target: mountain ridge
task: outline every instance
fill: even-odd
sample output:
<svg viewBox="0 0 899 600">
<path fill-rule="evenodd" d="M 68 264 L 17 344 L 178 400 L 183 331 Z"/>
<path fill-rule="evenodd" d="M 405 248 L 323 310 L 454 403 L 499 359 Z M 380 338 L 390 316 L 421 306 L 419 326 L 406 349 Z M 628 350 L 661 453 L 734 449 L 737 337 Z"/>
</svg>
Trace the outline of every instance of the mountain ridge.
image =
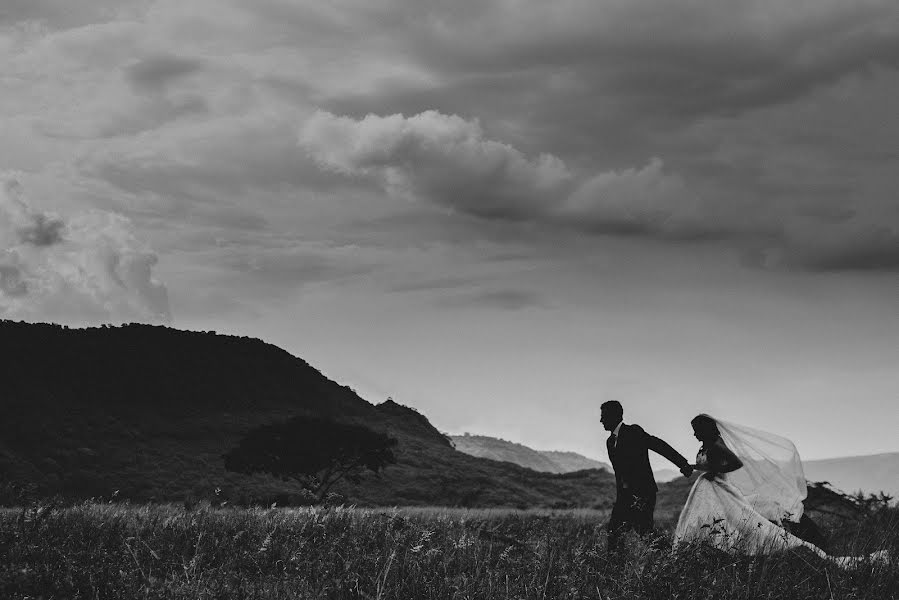
<svg viewBox="0 0 899 600">
<path fill-rule="evenodd" d="M 532 449 L 526 445 L 490 436 L 465 433 L 461 435 L 449 435 L 457 450 L 477 457 L 510 462 L 539 471 L 555 473 L 566 473 L 589 469 L 601 469 L 611 473 L 612 469 L 609 464 L 569 451 L 553 450 L 549 451 Z"/>
<path fill-rule="evenodd" d="M 225 471 L 222 456 L 254 428 L 300 415 L 312 415 L 362 424 L 398 439 L 397 461 L 378 476 L 366 476 L 359 485 L 341 482 L 335 489 L 351 503 L 362 505 L 419 505 L 539 507 L 609 507 L 614 497 L 614 481 L 608 473 L 593 470 L 570 474 L 541 473 L 510 463 L 480 459 L 454 450 L 449 441 L 419 412 L 391 401 L 373 405 L 345 386 L 330 380 L 306 362 L 273 345 L 254 338 L 136 324 L 78 329 L 58 325 L 0 321 L 0 363 L 5 369 L 0 409 L 7 418 L 0 420 L 0 503 L 16 503 L 27 493 L 82 498 L 113 496 L 140 502 L 212 497 L 238 504 L 301 503 L 303 496 L 298 484 L 262 475 L 249 476 Z"/>
</svg>

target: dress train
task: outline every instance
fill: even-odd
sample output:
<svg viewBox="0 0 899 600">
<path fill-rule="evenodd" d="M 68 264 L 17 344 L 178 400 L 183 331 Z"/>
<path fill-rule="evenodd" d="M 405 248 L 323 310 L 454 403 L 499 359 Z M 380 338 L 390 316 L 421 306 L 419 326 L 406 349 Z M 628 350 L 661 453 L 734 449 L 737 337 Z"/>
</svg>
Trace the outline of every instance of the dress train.
<svg viewBox="0 0 899 600">
<path fill-rule="evenodd" d="M 729 482 L 726 475 L 719 475 L 711 481 L 702 476 L 695 482 L 679 518 L 674 537 L 675 548 L 682 543 L 701 542 L 724 551 L 752 555 L 769 554 L 804 547 L 821 557 L 841 567 L 850 568 L 861 564 L 888 560 L 887 551 L 876 552 L 867 556 L 831 556 L 816 546 L 790 533 L 782 527 L 768 520 L 757 511 L 736 486 Z"/>
</svg>

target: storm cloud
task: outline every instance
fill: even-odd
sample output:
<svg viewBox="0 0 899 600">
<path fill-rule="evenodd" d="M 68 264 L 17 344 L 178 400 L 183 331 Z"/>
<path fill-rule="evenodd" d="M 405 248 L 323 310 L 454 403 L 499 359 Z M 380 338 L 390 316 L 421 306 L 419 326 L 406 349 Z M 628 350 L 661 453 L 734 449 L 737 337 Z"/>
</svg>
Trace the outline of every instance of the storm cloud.
<svg viewBox="0 0 899 600">
<path fill-rule="evenodd" d="M 559 158 L 547 153 L 530 159 L 510 145 L 487 138 L 477 121 L 431 111 L 407 118 L 401 115 L 382 117 L 370 115 L 358 121 L 319 111 L 302 126 L 299 142 L 322 167 L 353 176 L 372 176 L 389 192 L 450 207 L 462 212 L 490 219 L 540 221 L 590 231 L 690 237 L 717 234 L 721 226 L 692 213 L 698 209 L 686 183 L 676 175 L 664 172 L 662 161 L 654 158 L 644 167 L 581 175 L 575 173 Z"/>
<path fill-rule="evenodd" d="M 829 270 L 895 268 L 897 212 L 886 209 L 876 227 L 868 221 L 872 215 L 844 211 L 842 218 L 795 203 L 772 204 L 736 194 L 732 197 L 716 195 L 715 189 L 693 190 L 683 176 L 666 170 L 662 160 L 653 157 L 645 166 L 591 173 L 572 170 L 562 159 L 547 153 L 531 158 L 512 146 L 487 137 L 478 121 L 430 111 L 409 117 L 397 114 L 384 117 L 370 115 L 358 120 L 320 111 L 307 120 L 300 129 L 299 143 L 323 168 L 353 177 L 371 177 L 390 193 L 440 205 L 481 218 L 542 223 L 599 235 L 645 236 L 676 241 L 716 240 L 732 242 L 768 257 L 762 264 Z"/>
<path fill-rule="evenodd" d="M 432 112 L 409 117 L 394 115 L 386 117 L 368 116 L 358 121 L 319 111 L 302 126 L 300 144 L 325 168 L 356 176 L 374 176 L 387 191 L 446 206 L 468 214 L 495 219 L 541 221 L 591 232 L 692 238 L 719 235 L 727 227 L 704 208 L 680 176 L 665 172 L 663 162 L 655 157 L 644 167 L 576 175 L 562 160 L 548 153 L 531 159 L 510 145 L 486 138 L 478 122 Z"/>
</svg>

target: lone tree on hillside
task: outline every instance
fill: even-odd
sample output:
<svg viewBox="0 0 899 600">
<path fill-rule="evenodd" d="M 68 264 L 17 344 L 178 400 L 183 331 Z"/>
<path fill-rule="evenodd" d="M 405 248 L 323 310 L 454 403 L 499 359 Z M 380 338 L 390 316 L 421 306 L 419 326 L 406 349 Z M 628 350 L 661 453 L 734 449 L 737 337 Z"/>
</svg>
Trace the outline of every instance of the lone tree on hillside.
<svg viewBox="0 0 899 600">
<path fill-rule="evenodd" d="M 259 427 L 253 430 L 234 448 L 223 455 L 226 470 L 247 474 L 267 473 L 286 481 L 293 478 L 313 494 L 320 503 L 333 485 L 342 479 L 358 483 L 365 469 L 376 473 L 397 460 L 393 450 L 398 440 L 360 425 L 346 424 L 315 417 L 299 416 L 283 422 Z"/>
</svg>

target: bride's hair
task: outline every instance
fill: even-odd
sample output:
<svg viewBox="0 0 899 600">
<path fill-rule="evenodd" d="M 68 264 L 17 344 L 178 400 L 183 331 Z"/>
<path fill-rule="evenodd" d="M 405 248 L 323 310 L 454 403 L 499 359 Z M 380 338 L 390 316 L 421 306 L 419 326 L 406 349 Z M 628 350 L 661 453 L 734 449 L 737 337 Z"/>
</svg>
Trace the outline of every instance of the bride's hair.
<svg viewBox="0 0 899 600">
<path fill-rule="evenodd" d="M 716 437 L 720 436 L 720 431 L 718 430 L 717 423 L 714 418 L 707 414 L 703 413 L 698 415 L 691 420 L 691 424 L 697 431 L 706 432 L 715 436 Z"/>
</svg>

